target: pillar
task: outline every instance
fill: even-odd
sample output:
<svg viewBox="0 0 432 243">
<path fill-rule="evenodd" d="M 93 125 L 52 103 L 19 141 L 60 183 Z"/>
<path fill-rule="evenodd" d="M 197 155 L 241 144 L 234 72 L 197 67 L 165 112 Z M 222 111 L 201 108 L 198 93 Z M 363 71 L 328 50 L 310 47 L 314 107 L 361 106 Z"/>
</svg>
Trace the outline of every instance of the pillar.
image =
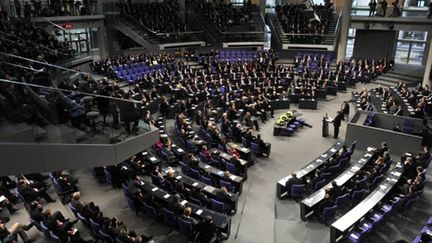
<svg viewBox="0 0 432 243">
<path fill-rule="evenodd" d="M 348 33 L 351 22 L 351 17 L 352 1 L 350 0 L 349 1 L 345 1 L 345 3 L 342 10 L 343 11 L 340 22 L 340 28 L 338 45 L 337 56 L 337 61 L 341 61 L 345 60 L 346 50 L 348 37 Z"/>
<path fill-rule="evenodd" d="M 180 20 L 184 23 L 186 22 L 186 1 L 184 0 L 179 0 L 179 16 Z"/>
<path fill-rule="evenodd" d="M 425 57 L 425 72 L 424 72 L 422 85 L 430 84 L 430 80 L 429 79 L 432 66 L 432 31 L 428 31 L 427 36 L 426 48 L 425 53 L 427 54 Z"/>
<path fill-rule="evenodd" d="M 97 37 L 98 41 L 100 58 L 102 59 L 107 57 L 109 54 L 108 49 L 108 45 L 106 28 L 103 23 L 103 20 L 102 23 L 99 25 L 97 33 Z"/>
</svg>

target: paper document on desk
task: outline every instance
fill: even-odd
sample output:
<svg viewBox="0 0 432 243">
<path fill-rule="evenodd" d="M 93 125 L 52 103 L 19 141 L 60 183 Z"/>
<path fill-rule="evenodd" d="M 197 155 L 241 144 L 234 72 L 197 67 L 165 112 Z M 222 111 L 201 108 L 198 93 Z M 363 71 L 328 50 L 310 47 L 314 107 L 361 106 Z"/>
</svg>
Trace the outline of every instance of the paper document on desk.
<svg viewBox="0 0 432 243">
<path fill-rule="evenodd" d="M 196 182 L 191 185 L 195 187 L 199 185 L 199 183 L 197 182 Z"/>
<path fill-rule="evenodd" d="M 236 176 L 235 175 L 231 175 L 229 178 L 232 180 L 235 180 L 236 178 Z"/>
<path fill-rule="evenodd" d="M 183 177 L 180 175 L 175 178 L 178 180 L 179 180 Z"/>
<path fill-rule="evenodd" d="M 326 158 L 327 156 L 327 154 L 322 154 L 321 157 Z"/>
<path fill-rule="evenodd" d="M 187 202 L 187 200 L 184 200 L 180 203 L 183 207 Z"/>
<path fill-rule="evenodd" d="M 196 211 L 197 216 L 198 215 L 201 215 L 203 211 L 204 210 L 200 209 Z"/>
<path fill-rule="evenodd" d="M 153 192 L 157 191 L 159 188 L 156 187 L 152 189 Z"/>
<path fill-rule="evenodd" d="M 154 157 L 151 157 L 150 159 L 151 161 L 155 161 L 158 160 Z"/>
<path fill-rule="evenodd" d="M 171 196 L 169 194 L 165 194 L 164 197 L 166 199 L 167 199 Z"/>
<path fill-rule="evenodd" d="M 335 148 L 331 148 L 330 151 L 333 153 L 337 151 Z"/>
<path fill-rule="evenodd" d="M 184 150 L 180 148 L 178 148 L 179 153 L 180 152 L 184 152 Z"/>
<path fill-rule="evenodd" d="M 395 171 L 391 173 L 394 174 L 394 175 L 399 177 L 401 174 L 401 172 L 397 172 Z"/>
</svg>

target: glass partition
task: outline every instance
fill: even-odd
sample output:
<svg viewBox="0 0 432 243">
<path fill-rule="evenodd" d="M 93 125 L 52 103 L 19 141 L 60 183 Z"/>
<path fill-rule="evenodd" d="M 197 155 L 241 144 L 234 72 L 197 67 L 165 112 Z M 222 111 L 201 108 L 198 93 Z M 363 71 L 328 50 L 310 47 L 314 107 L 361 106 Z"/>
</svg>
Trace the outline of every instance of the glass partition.
<svg viewBox="0 0 432 243">
<path fill-rule="evenodd" d="M 397 44 L 396 49 L 395 62 L 402 63 L 417 64 L 421 64 L 423 63 L 425 48 L 426 48 L 427 32 L 417 31 L 399 31 Z"/>
</svg>

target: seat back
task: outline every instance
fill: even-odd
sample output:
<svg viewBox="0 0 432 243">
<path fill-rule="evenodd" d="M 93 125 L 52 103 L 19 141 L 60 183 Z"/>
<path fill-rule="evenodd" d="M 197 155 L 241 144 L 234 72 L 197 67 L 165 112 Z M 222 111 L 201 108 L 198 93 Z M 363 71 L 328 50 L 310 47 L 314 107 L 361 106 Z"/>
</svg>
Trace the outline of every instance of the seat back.
<svg viewBox="0 0 432 243">
<path fill-rule="evenodd" d="M 100 225 L 97 223 L 93 221 L 93 219 L 88 220 L 90 221 L 90 225 L 93 233 L 94 235 L 100 238 L 102 238 L 102 237 L 99 232 L 100 232 Z"/>
<path fill-rule="evenodd" d="M 201 174 L 198 170 L 191 168 L 190 169 L 190 176 L 194 178 L 195 179 L 199 179 L 201 178 Z"/>
<path fill-rule="evenodd" d="M 203 207 L 202 203 L 201 202 L 201 201 L 194 197 L 190 196 L 189 199 L 191 202 L 201 207 Z"/>
<path fill-rule="evenodd" d="M 78 213 L 77 209 L 74 207 L 69 203 L 69 207 L 76 218 L 78 218 L 77 212 Z"/>
<path fill-rule="evenodd" d="M 203 161 L 205 163 L 209 162 L 208 161 L 208 157 L 202 152 L 201 151 L 199 155 L 202 162 Z"/>
<path fill-rule="evenodd" d="M 185 163 L 183 161 L 179 161 L 179 164 L 181 169 L 184 174 L 188 174 L 189 172 L 189 166 Z"/>
<path fill-rule="evenodd" d="M 355 150 L 357 141 L 356 140 L 351 143 L 353 144 L 351 144 L 349 149 L 350 153 L 353 153 Z"/>
<path fill-rule="evenodd" d="M 333 205 L 335 206 L 326 207 L 323 209 L 322 218 L 325 222 L 326 221 L 330 219 L 335 216 L 337 208 L 337 205 Z"/>
<path fill-rule="evenodd" d="M 249 142 L 246 138 L 242 137 L 241 136 L 242 145 L 247 148 L 249 147 Z"/>
<path fill-rule="evenodd" d="M 317 182 L 316 181 L 315 187 L 315 191 L 323 187 L 326 183 L 326 179 L 323 179 L 321 180 Z"/>
<path fill-rule="evenodd" d="M 222 179 L 220 181 L 220 187 L 225 187 L 229 192 L 233 192 L 232 184 L 229 182 Z"/>
<path fill-rule="evenodd" d="M 372 181 L 371 188 L 375 188 L 381 180 L 382 179 L 384 175 L 382 174 L 378 176 Z"/>
<path fill-rule="evenodd" d="M 209 178 L 205 176 L 202 175 L 201 177 L 201 181 L 208 185 L 213 185 L 213 183 L 211 179 L 212 178 Z"/>
<path fill-rule="evenodd" d="M 40 231 L 43 232 L 44 229 L 42 227 L 40 223 L 41 222 L 38 222 L 32 219 L 29 219 L 32 224 Z"/>
<path fill-rule="evenodd" d="M 45 226 L 43 222 L 41 222 L 40 225 L 42 229 L 42 231 L 45 237 L 49 240 L 51 240 L 51 235 L 49 229 Z"/>
<path fill-rule="evenodd" d="M 99 234 L 104 241 L 104 242 L 109 243 L 114 243 L 114 239 L 109 235 L 105 233 L 100 229 L 99 232 Z"/>
<path fill-rule="evenodd" d="M 230 173 L 234 174 L 238 173 L 237 172 L 235 165 L 229 162 L 226 162 L 226 168 Z"/>
<path fill-rule="evenodd" d="M 193 233 L 193 226 L 191 222 L 185 220 L 180 217 L 178 218 L 179 230 L 180 232 L 187 235 L 192 235 Z"/>
<path fill-rule="evenodd" d="M 154 208 L 146 203 L 144 202 L 143 201 L 143 206 L 146 213 L 146 214 L 152 218 L 156 218 L 157 216 L 157 214 L 155 208 Z"/>
<path fill-rule="evenodd" d="M 299 197 L 303 196 L 303 195 L 305 191 L 305 185 L 303 184 L 295 184 L 291 186 L 291 196 L 294 197 Z"/>
<path fill-rule="evenodd" d="M 124 181 L 122 184 L 122 188 L 125 195 L 126 196 L 131 196 L 128 186 Z"/>
<path fill-rule="evenodd" d="M 111 173 L 105 168 L 104 169 L 104 173 L 107 184 L 108 183 L 112 184 L 113 182 Z"/>
<path fill-rule="evenodd" d="M 176 216 L 174 212 L 166 208 L 163 208 L 163 218 L 165 223 L 171 225 L 171 226 L 175 226 L 177 223 Z"/>
<path fill-rule="evenodd" d="M 219 201 L 215 199 L 211 199 L 211 201 L 212 209 L 219 212 L 224 213 L 225 209 L 225 205 L 224 203 Z"/>
<path fill-rule="evenodd" d="M 362 190 L 355 191 L 353 192 L 352 197 L 352 203 L 355 205 L 359 203 L 362 199 L 364 195 L 365 191 L 365 189 L 360 189 Z"/>
<path fill-rule="evenodd" d="M 256 142 L 251 142 L 251 146 L 250 146 L 253 153 L 258 155 L 259 153 L 260 155 L 260 148 L 259 144 L 255 143 Z"/>
<path fill-rule="evenodd" d="M 84 225 L 88 227 L 90 226 L 90 222 L 78 212 L 77 213 L 77 217 Z"/>
<path fill-rule="evenodd" d="M 346 194 L 339 196 L 336 198 L 335 203 L 337 206 L 341 206 L 347 202 L 349 198 L 349 194 L 347 192 Z"/>
<path fill-rule="evenodd" d="M 406 210 L 410 209 L 418 199 L 418 197 L 415 197 L 410 199 L 404 204 L 403 209 Z"/>
<path fill-rule="evenodd" d="M 51 231 L 49 231 L 50 237 L 51 242 L 54 243 L 62 243 L 62 242 L 58 236 L 56 235 Z"/>
</svg>

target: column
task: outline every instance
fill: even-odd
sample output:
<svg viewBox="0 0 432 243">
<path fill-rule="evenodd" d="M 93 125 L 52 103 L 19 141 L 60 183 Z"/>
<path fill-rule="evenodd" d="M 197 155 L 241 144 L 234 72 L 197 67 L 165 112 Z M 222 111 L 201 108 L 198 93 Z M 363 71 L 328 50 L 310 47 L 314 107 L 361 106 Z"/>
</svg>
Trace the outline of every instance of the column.
<svg viewBox="0 0 432 243">
<path fill-rule="evenodd" d="M 340 22 L 340 29 L 338 45 L 337 54 L 337 61 L 342 61 L 345 59 L 348 36 L 348 33 L 351 21 L 351 15 L 352 1 L 350 0 L 349 1 L 345 1 L 345 3 L 343 6 L 343 11 Z"/>
<path fill-rule="evenodd" d="M 102 59 L 107 57 L 109 53 L 108 52 L 108 44 L 107 37 L 106 28 L 103 23 L 103 20 L 102 22 L 98 27 L 97 36 L 98 41 L 100 58 Z"/>
<path fill-rule="evenodd" d="M 432 66 L 432 31 L 428 31 L 427 36 L 427 42 L 425 52 L 425 54 L 427 54 L 425 58 L 426 62 L 425 63 L 425 72 L 424 72 L 422 85 L 430 84 L 430 80 L 429 79 Z"/>
</svg>

